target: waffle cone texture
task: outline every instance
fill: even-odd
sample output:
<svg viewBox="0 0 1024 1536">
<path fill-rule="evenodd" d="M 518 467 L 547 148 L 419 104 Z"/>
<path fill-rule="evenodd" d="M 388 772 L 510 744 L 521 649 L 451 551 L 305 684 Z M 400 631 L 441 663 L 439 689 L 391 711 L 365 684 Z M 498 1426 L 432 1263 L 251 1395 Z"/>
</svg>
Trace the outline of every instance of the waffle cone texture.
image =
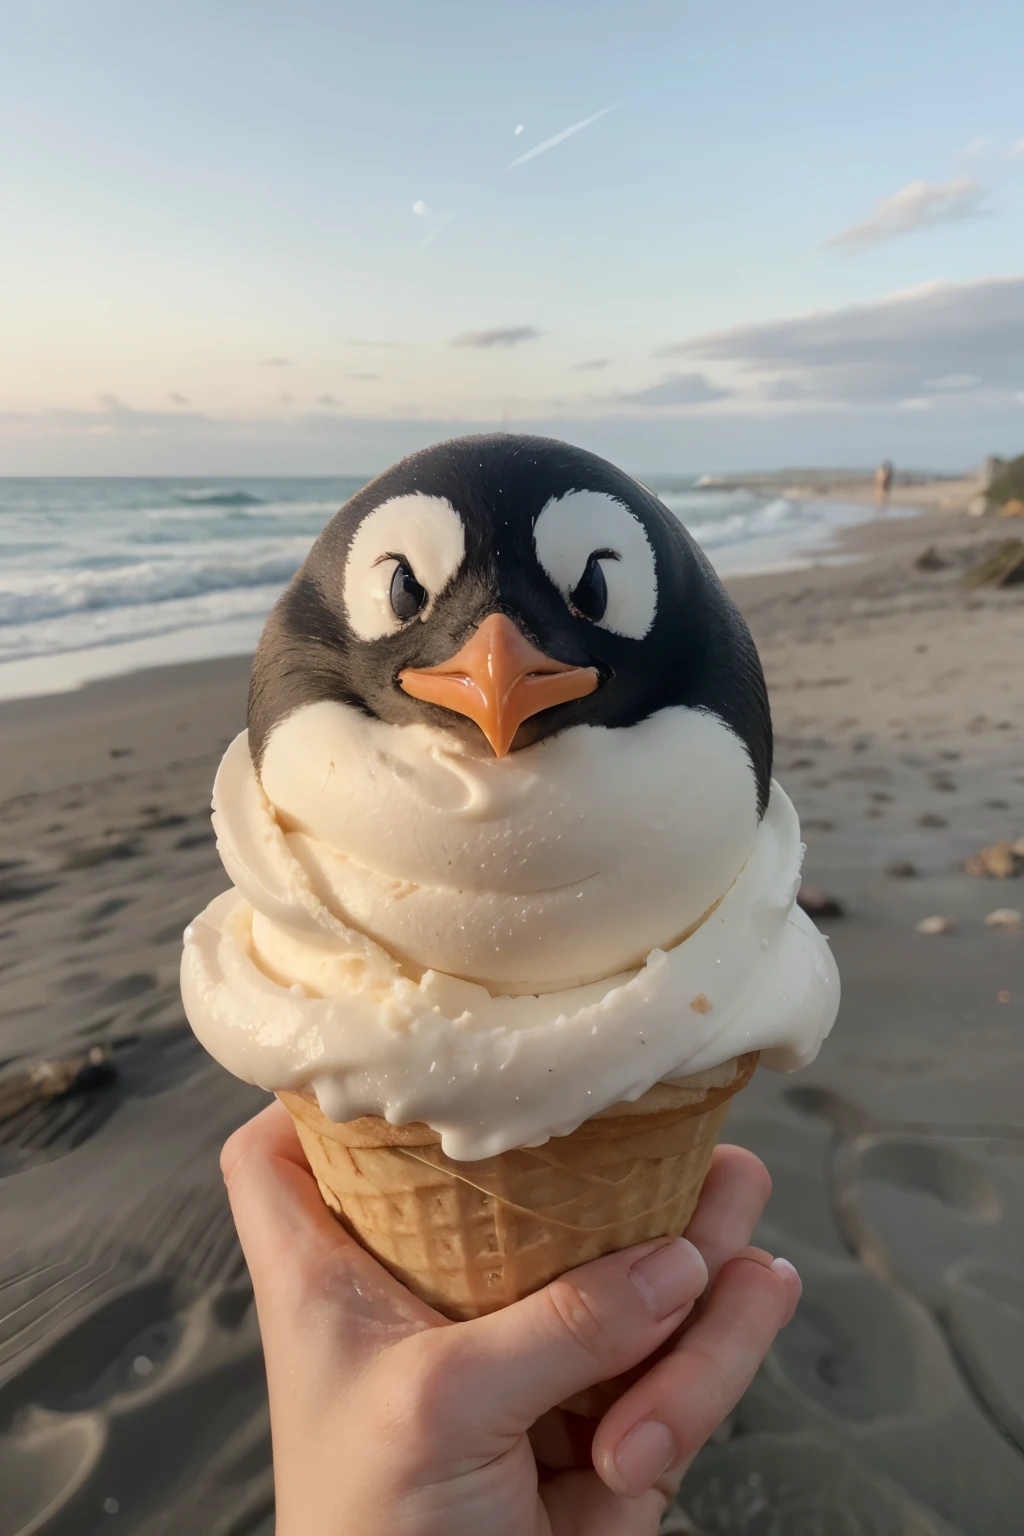
<svg viewBox="0 0 1024 1536">
<path fill-rule="evenodd" d="M 694 1210 L 732 1097 L 750 1080 L 758 1059 L 752 1052 L 675 1085 L 658 1084 L 632 1104 L 616 1105 L 583 1123 L 576 1131 L 535 1148 L 515 1149 L 478 1162 L 456 1162 L 441 1152 L 440 1135 L 421 1123 L 395 1127 L 375 1115 L 340 1124 L 327 1120 L 311 1093 L 279 1093 L 293 1117 L 303 1148 L 326 1203 L 352 1234 L 412 1292 L 452 1320 L 466 1320 L 497 1310 L 540 1288 L 568 1269 L 634 1243 L 683 1232 Z"/>
</svg>

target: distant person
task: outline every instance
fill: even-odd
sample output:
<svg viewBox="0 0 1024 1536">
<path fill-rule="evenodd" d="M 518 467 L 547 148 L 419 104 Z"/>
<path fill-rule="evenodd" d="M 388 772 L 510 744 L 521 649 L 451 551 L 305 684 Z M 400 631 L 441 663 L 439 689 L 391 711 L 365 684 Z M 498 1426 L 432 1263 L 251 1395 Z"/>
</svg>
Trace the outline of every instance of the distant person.
<svg viewBox="0 0 1024 1536">
<path fill-rule="evenodd" d="M 892 487 L 894 475 L 894 469 L 891 461 L 885 460 L 879 465 L 875 475 L 875 500 L 881 505 L 887 504 Z"/>
</svg>

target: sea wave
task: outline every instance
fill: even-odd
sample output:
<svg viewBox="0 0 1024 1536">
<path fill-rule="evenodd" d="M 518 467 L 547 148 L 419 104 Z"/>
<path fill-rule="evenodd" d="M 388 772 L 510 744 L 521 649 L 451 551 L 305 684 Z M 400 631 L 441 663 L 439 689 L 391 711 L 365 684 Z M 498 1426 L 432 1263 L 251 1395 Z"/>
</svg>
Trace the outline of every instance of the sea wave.
<svg viewBox="0 0 1024 1536">
<path fill-rule="evenodd" d="M 201 481 L 180 479 L 0 481 L 0 663 L 110 648 L 129 670 L 136 640 L 149 647 L 147 664 L 223 644 L 226 629 L 242 649 L 254 644 L 264 618 L 328 518 L 365 482 L 354 477 Z M 724 572 L 792 557 L 792 551 L 826 549 L 836 527 L 872 514 L 823 502 L 765 498 L 743 489 L 712 485 L 696 490 L 690 477 L 678 476 L 655 482 L 658 494 Z"/>
<path fill-rule="evenodd" d="M 192 558 L 122 563 L 112 567 L 79 566 L 54 570 L 10 571 L 0 574 L 0 626 L 29 623 L 78 612 L 143 606 L 215 592 L 249 588 L 280 587 L 292 577 L 308 551 L 309 540 L 304 538 L 281 541 L 271 550 L 196 555 Z"/>
<path fill-rule="evenodd" d="M 80 611 L 29 623 L 0 626 L 0 663 L 37 657 L 81 652 L 164 636 L 169 637 L 208 626 L 243 620 L 254 620 L 258 630 L 281 590 L 277 584 L 204 593 L 196 596 L 131 607 Z"/>
<path fill-rule="evenodd" d="M 209 489 L 174 492 L 175 499 L 184 504 L 200 506 L 244 507 L 264 504 L 262 498 L 245 491 L 218 491 Z"/>
</svg>

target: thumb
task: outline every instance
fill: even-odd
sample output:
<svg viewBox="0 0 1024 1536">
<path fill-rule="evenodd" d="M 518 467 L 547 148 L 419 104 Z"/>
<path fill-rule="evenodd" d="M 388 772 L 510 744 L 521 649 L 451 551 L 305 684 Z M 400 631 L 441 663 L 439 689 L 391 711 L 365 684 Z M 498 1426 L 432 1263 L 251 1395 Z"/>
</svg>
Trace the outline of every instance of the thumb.
<svg viewBox="0 0 1024 1536">
<path fill-rule="evenodd" d="M 239 1238 L 256 1292 L 273 1293 L 290 1274 L 321 1262 L 335 1251 L 343 1234 L 323 1203 L 306 1163 L 289 1113 L 276 1101 L 233 1133 L 221 1151 L 221 1168 Z"/>
<path fill-rule="evenodd" d="M 441 1323 L 439 1315 L 419 1301 L 354 1240 L 326 1207 L 304 1156 L 291 1117 L 281 1103 L 274 1103 L 236 1131 L 222 1149 L 221 1166 L 238 1234 L 252 1280 L 267 1356 L 281 1347 L 291 1349 L 297 1335 L 312 1328 L 322 1336 L 326 1298 L 331 1298 L 327 1310 L 336 1323 L 331 1335 L 342 1340 L 351 1332 L 354 1349 L 360 1330 L 344 1326 L 350 1313 L 373 1316 L 377 1322 L 409 1331 Z"/>
<path fill-rule="evenodd" d="M 494 1401 L 493 1382 L 501 1381 L 501 1396 L 491 1430 L 520 1434 L 544 1413 L 578 1391 L 617 1376 L 645 1359 L 680 1326 L 707 1285 L 707 1270 L 700 1252 L 684 1238 L 669 1238 L 643 1244 L 604 1257 L 566 1273 L 536 1293 L 496 1313 L 460 1326 L 460 1383 L 460 1397 L 468 1406 Z"/>
</svg>

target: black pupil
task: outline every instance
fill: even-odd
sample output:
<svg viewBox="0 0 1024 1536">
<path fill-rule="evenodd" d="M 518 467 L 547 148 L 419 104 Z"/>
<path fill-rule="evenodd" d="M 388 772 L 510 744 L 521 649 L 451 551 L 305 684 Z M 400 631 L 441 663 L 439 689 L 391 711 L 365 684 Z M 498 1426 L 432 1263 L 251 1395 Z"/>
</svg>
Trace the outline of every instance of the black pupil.
<svg viewBox="0 0 1024 1536">
<path fill-rule="evenodd" d="M 608 591 L 605 577 L 598 555 L 590 555 L 585 571 L 571 597 L 572 606 L 584 617 L 596 624 L 603 618 L 607 607 Z"/>
<path fill-rule="evenodd" d="M 390 600 L 393 611 L 400 620 L 407 620 L 416 616 L 426 603 L 427 593 L 406 564 L 398 562 L 393 575 L 390 592 Z"/>
</svg>

